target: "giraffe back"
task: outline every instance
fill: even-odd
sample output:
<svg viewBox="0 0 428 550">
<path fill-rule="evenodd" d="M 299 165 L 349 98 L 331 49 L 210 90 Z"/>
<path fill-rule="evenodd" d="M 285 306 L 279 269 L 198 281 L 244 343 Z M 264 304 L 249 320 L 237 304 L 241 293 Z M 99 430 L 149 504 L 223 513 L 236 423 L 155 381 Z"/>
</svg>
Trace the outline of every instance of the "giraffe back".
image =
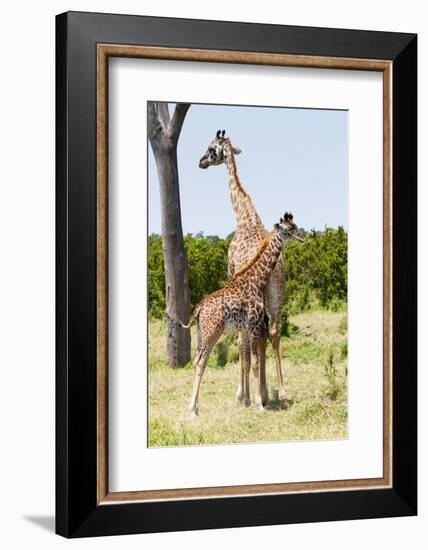
<svg viewBox="0 0 428 550">
<path fill-rule="evenodd" d="M 198 314 L 197 319 L 198 333 L 207 334 L 220 334 L 221 332 L 260 331 L 264 324 L 264 298 L 263 291 L 259 288 L 247 277 L 243 277 L 233 279 L 224 287 L 206 296 L 197 307 Z"/>
</svg>

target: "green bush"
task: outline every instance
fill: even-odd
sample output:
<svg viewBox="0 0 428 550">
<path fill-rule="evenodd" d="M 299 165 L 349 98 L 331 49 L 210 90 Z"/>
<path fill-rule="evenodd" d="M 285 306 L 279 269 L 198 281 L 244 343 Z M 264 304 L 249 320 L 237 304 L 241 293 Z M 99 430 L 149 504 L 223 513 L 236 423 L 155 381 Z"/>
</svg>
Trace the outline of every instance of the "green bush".
<svg viewBox="0 0 428 550">
<path fill-rule="evenodd" d="M 327 227 L 323 233 L 312 231 L 306 234 L 303 245 L 295 241 L 289 242 L 285 249 L 286 281 L 286 302 L 288 310 L 292 313 L 296 313 L 307 310 L 316 305 L 336 311 L 342 309 L 347 300 L 347 234 L 341 226 L 336 230 Z"/>
<path fill-rule="evenodd" d="M 227 280 L 227 257 L 229 241 L 215 237 L 206 237 L 200 236 L 194 237 L 188 234 L 185 238 L 185 246 L 188 258 L 189 272 L 189 281 L 192 309 L 199 303 L 204 296 L 220 288 L 226 284 Z"/>
<path fill-rule="evenodd" d="M 288 316 L 317 307 L 337 311 L 345 310 L 347 298 L 347 234 L 341 226 L 337 229 L 326 228 L 323 232 L 312 231 L 305 234 L 304 243 L 289 241 L 284 247 L 286 278 L 286 291 L 281 334 L 288 337 L 293 329 L 288 320 Z M 227 256 L 230 239 L 221 239 L 216 236 L 204 236 L 199 232 L 196 236 L 190 235 L 185 236 L 185 246 L 188 257 L 191 304 L 192 310 L 204 296 L 224 286 L 227 281 Z M 148 302 L 149 316 L 153 318 L 162 318 L 165 314 L 165 277 L 161 235 L 150 235 L 148 243 Z"/>
<path fill-rule="evenodd" d="M 165 300 L 165 276 L 162 240 L 159 235 L 150 235 L 148 241 L 148 306 L 149 316 L 153 318 L 164 318 L 166 305 Z"/>
</svg>

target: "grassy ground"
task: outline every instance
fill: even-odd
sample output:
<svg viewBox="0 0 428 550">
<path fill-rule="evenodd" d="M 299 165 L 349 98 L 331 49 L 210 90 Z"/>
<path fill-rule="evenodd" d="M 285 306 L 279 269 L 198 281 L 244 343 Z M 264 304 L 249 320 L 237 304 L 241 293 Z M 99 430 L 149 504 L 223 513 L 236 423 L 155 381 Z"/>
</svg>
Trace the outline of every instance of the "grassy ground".
<svg viewBox="0 0 428 550">
<path fill-rule="evenodd" d="M 314 311 L 290 317 L 290 321 L 301 329 L 290 338 L 282 338 L 281 352 L 287 395 L 286 410 L 279 409 L 277 397 L 278 387 L 272 345 L 268 344 L 267 357 L 267 377 L 271 402 L 268 409 L 263 412 L 257 411 L 254 404 L 254 381 L 251 375 L 251 384 L 253 403 L 250 408 L 246 408 L 235 399 L 239 368 L 238 355 L 235 336 L 223 337 L 212 353 L 202 381 L 199 402 L 199 418 L 191 419 L 188 411 L 193 379 L 193 370 L 191 365 L 178 369 L 172 369 L 165 364 L 165 325 L 163 321 L 149 321 L 149 446 L 224 444 L 263 441 L 338 439 L 347 437 L 347 312 Z M 192 328 L 192 358 L 195 351 L 196 334 Z"/>
</svg>

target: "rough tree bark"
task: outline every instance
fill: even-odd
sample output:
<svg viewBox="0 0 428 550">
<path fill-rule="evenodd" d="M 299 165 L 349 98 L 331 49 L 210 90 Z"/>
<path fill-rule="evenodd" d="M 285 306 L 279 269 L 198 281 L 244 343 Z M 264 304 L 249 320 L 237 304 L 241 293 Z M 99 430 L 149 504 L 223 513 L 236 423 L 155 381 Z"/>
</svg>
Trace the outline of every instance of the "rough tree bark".
<svg viewBox="0 0 428 550">
<path fill-rule="evenodd" d="M 187 256 L 184 245 L 181 216 L 177 159 L 177 144 L 183 123 L 190 104 L 177 104 L 171 119 L 167 103 L 159 102 L 148 102 L 148 136 L 155 158 L 159 180 L 161 211 L 161 223 L 165 270 L 167 321 L 167 359 L 170 366 L 175 367 L 182 366 L 190 361 L 190 331 L 183 328 L 172 319 L 178 318 L 184 323 L 188 322 L 190 310 L 190 295 L 188 279 L 188 267 Z"/>
</svg>

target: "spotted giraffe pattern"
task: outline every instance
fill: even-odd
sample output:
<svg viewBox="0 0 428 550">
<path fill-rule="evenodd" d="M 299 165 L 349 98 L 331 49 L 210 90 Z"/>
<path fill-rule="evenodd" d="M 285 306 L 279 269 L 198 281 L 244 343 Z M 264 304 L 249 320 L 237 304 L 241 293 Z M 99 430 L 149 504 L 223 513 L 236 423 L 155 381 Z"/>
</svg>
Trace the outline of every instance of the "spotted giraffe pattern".
<svg viewBox="0 0 428 550">
<path fill-rule="evenodd" d="M 198 340 L 198 352 L 193 363 L 195 374 L 193 391 L 189 409 L 193 416 L 198 414 L 198 399 L 200 385 L 207 361 L 214 346 L 225 330 L 242 333 L 246 335 L 244 353 L 249 356 L 248 371 L 251 366 L 256 382 L 256 404 L 258 408 L 263 408 L 259 374 L 260 363 L 259 352 L 259 342 L 261 338 L 266 337 L 267 327 L 264 300 L 264 292 L 281 253 L 283 241 L 286 237 L 300 239 L 300 235 L 291 214 L 287 213 L 268 235 L 252 260 L 234 275 L 231 281 L 224 287 L 206 296 L 196 307 L 192 322 L 197 322 Z M 189 328 L 190 324 L 186 325 L 180 323 L 184 328 Z M 246 391 L 250 389 L 247 384 Z"/>
<path fill-rule="evenodd" d="M 246 265 L 255 254 L 268 235 L 268 231 L 264 227 L 250 197 L 241 184 L 237 171 L 235 156 L 242 151 L 233 145 L 229 138 L 225 138 L 224 132 L 218 131 L 216 136 L 199 162 L 200 169 L 215 165 L 226 164 L 229 176 L 229 186 L 232 206 L 236 215 L 237 227 L 229 247 L 228 256 L 228 274 L 230 280 L 234 273 Z M 266 310 L 269 317 L 271 337 L 275 353 L 275 359 L 279 388 L 278 396 L 281 406 L 285 406 L 285 390 L 282 373 L 280 351 L 280 324 L 284 298 L 285 284 L 284 261 L 281 253 L 264 292 L 264 298 Z M 239 346 L 241 366 L 237 394 L 237 398 L 244 401 L 246 405 L 250 405 L 249 390 L 245 387 L 249 384 L 248 375 L 248 344 L 245 334 L 239 333 Z M 262 389 L 262 396 L 264 405 L 268 402 L 268 391 L 265 370 L 266 338 L 260 338 L 260 382 Z"/>
</svg>

